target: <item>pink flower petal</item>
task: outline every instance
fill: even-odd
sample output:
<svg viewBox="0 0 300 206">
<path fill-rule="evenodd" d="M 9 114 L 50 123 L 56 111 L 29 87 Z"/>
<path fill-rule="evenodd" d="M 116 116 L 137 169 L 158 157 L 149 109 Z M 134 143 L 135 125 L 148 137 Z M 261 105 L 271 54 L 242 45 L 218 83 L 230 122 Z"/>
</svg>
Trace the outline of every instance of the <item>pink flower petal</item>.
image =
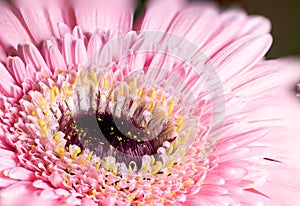
<svg viewBox="0 0 300 206">
<path fill-rule="evenodd" d="M 36 69 L 34 70 L 39 71 L 44 70 L 45 74 L 51 75 L 51 71 L 48 67 L 48 66 L 44 60 L 44 59 L 38 49 L 32 44 L 24 44 L 26 45 L 19 46 L 19 50 L 22 55 L 22 57 L 24 61 L 27 65 L 31 65 Z"/>
<path fill-rule="evenodd" d="M 60 32 L 58 23 L 62 22 L 71 23 L 68 16 L 68 7 L 65 2 L 62 6 L 62 2 L 57 0 L 45 3 L 44 1 L 39 0 L 35 0 L 25 3 L 22 1 L 17 1 L 16 3 L 21 14 L 32 36 L 36 43 L 40 43 L 41 41 L 49 39 L 51 36 L 60 37 Z M 61 8 L 65 7 L 65 9 Z"/>
<path fill-rule="evenodd" d="M 220 18 L 221 22 L 218 29 L 211 35 L 209 39 L 204 46 L 202 50 L 207 57 L 210 58 L 215 54 L 222 48 L 226 46 L 227 44 L 231 42 L 237 37 L 240 32 L 241 26 L 245 24 L 247 18 L 243 11 L 236 10 L 230 10 L 221 14 Z"/>
<path fill-rule="evenodd" d="M 248 36 L 238 40 L 229 45 L 216 54 L 210 61 L 217 69 L 217 71 L 220 70 L 218 74 L 221 80 L 225 81 L 231 78 L 239 73 L 240 75 L 243 70 L 246 70 L 250 68 L 254 65 L 259 61 L 260 61 L 271 45 L 272 39 L 270 35 L 265 35 L 257 37 Z"/>
<path fill-rule="evenodd" d="M 300 115 L 299 98 L 296 97 L 294 91 L 296 83 L 298 83 L 300 78 L 300 68 L 299 70 L 300 59 L 294 58 L 287 58 L 270 62 L 264 66 L 272 67 L 272 65 L 279 68 L 278 75 L 280 79 L 280 84 L 276 94 L 279 101 L 278 102 L 282 108 L 286 108 L 283 114 L 286 130 L 282 130 L 278 129 L 278 133 L 282 134 L 280 139 L 271 142 L 272 145 L 269 158 L 281 161 L 281 163 L 269 161 L 266 162 L 266 170 L 273 170 L 270 174 L 269 180 L 263 189 L 268 195 L 272 197 L 269 204 L 277 206 L 281 205 L 299 205 L 300 203 L 299 195 L 300 185 L 299 175 L 300 167 L 299 151 L 300 139 L 299 135 L 300 131 L 298 118 Z M 270 139 L 266 139 L 266 142 L 270 142 Z M 288 200 L 288 204 L 287 204 L 286 200 Z"/>
<path fill-rule="evenodd" d="M 60 34 L 60 38 L 64 38 L 62 37 L 67 33 L 71 33 L 71 28 L 67 25 L 63 23 L 58 23 L 59 32 Z"/>
<path fill-rule="evenodd" d="M 44 50 L 43 48 L 45 59 L 50 68 L 52 72 L 59 70 L 66 70 L 67 68 L 66 63 L 57 45 L 53 44 L 54 43 L 50 41 L 46 41 L 43 45 L 44 46 Z"/>
<path fill-rule="evenodd" d="M 33 177 L 33 172 L 26 169 L 22 167 L 16 167 L 9 169 L 5 169 L 3 172 L 4 175 L 13 179 L 24 180 L 31 180 Z"/>
<path fill-rule="evenodd" d="M 46 183 L 42 180 L 38 180 L 34 181 L 32 185 L 33 185 L 33 187 L 40 189 L 51 189 L 51 186 L 50 188 L 49 184 Z"/>
<path fill-rule="evenodd" d="M 120 30 L 124 32 L 128 32 L 132 28 L 133 16 L 133 8 L 132 1 L 128 0 L 124 1 L 118 1 L 114 0 L 110 1 L 106 1 L 100 0 L 101 1 L 91 0 L 86 1 L 74 1 L 74 10 L 76 18 L 78 25 L 82 28 L 84 32 L 95 32 L 98 28 L 104 31 L 111 31 L 111 32 Z"/>
<path fill-rule="evenodd" d="M 199 6 L 199 8 L 194 5 L 186 8 L 178 13 L 171 23 L 167 31 L 172 34 L 177 35 L 186 39 L 195 44 L 199 48 L 201 48 L 213 32 L 217 29 L 219 25 L 217 16 L 219 15 L 214 8 L 209 6 L 203 5 Z"/>
<path fill-rule="evenodd" d="M 135 25 L 135 30 L 140 31 L 138 30 L 145 31 L 166 31 L 170 24 L 173 20 L 178 12 L 183 8 L 184 8 L 184 1 L 182 0 L 170 0 L 162 1 L 158 0 L 154 0 L 149 3 L 146 13 L 146 14 L 143 19 L 144 20 L 139 22 L 141 23 Z M 168 8 L 168 12 L 164 12 L 166 8 Z"/>
<path fill-rule="evenodd" d="M 259 16 L 253 16 L 248 20 L 244 26 L 242 31 L 241 32 L 240 36 L 245 36 L 249 34 L 255 35 L 255 34 L 259 35 L 269 33 L 271 30 L 271 24 L 270 20 L 266 19 L 265 17 Z"/>
<path fill-rule="evenodd" d="M 0 48 L 0 62 L 5 62 L 7 57 L 7 55 L 5 50 L 1 45 Z"/>
<path fill-rule="evenodd" d="M 205 184 L 210 184 L 219 185 L 223 185 L 225 184 L 225 180 L 220 176 L 215 175 L 211 175 L 205 178 Z"/>
<path fill-rule="evenodd" d="M 107 206 L 111 206 L 115 205 L 116 199 L 117 198 L 111 197 L 106 197 L 102 204 Z"/>
<path fill-rule="evenodd" d="M 75 47 L 72 35 L 68 33 L 64 36 L 63 41 L 62 53 L 64 58 L 67 65 L 67 67 L 73 66 L 75 61 L 74 60 L 74 47 Z"/>
<path fill-rule="evenodd" d="M 24 181 L 20 181 L 22 182 L 18 182 L 8 187 L 1 189 L 0 198 L 7 197 L 5 198 L 13 197 L 17 197 L 23 195 L 27 195 L 31 194 L 32 190 L 32 183 L 30 182 Z"/>
<path fill-rule="evenodd" d="M 56 172 L 54 172 L 54 173 L 50 175 L 49 180 L 54 187 L 57 188 L 61 187 L 63 185 L 63 181 L 64 181 L 61 176 L 62 175 L 60 175 Z"/>
<path fill-rule="evenodd" d="M 204 185 L 201 189 L 201 194 L 206 195 L 220 195 L 220 194 L 224 195 L 228 193 L 228 190 L 224 187 L 223 186 L 209 185 L 204 184 Z"/>
<path fill-rule="evenodd" d="M 17 182 L 19 181 L 14 179 L 8 178 L 6 177 L 1 174 L 0 175 L 0 187 L 3 188 L 7 187 Z"/>
<path fill-rule="evenodd" d="M 84 206 L 97 206 L 98 204 L 94 202 L 94 201 L 90 199 L 84 198 L 82 201 L 81 205 Z"/>
<path fill-rule="evenodd" d="M 59 196 L 55 193 L 54 189 L 50 188 L 52 189 L 45 189 L 41 191 L 40 196 L 46 199 L 52 199 L 54 200 L 58 198 Z"/>
<path fill-rule="evenodd" d="M 0 170 L 2 170 L 8 168 L 12 168 L 17 166 L 17 163 L 18 161 L 15 153 L 11 151 L 4 149 L 0 149 Z"/>
<path fill-rule="evenodd" d="M 75 44 L 75 65 L 80 65 L 78 64 L 83 63 L 85 64 L 87 60 L 87 54 L 84 42 L 82 39 L 78 39 Z"/>
<path fill-rule="evenodd" d="M 15 16 L 10 7 L 3 1 L 1 1 L 0 6 L 0 43 L 1 41 L 4 46 L 6 50 L 7 49 L 12 46 L 16 48 L 18 44 L 23 43 L 26 41 L 31 40 L 31 39 L 25 28 L 24 28 L 22 24 L 19 20 L 17 16 Z"/>
<path fill-rule="evenodd" d="M 90 39 L 87 46 L 87 52 L 89 56 L 91 56 L 95 55 L 96 52 L 100 52 L 98 51 L 103 47 L 103 43 L 99 35 L 92 35 Z"/>
<path fill-rule="evenodd" d="M 0 198 L 1 205 L 10 206 L 21 206 L 19 205 L 26 206 L 41 206 L 39 205 L 47 206 L 51 206 L 53 205 L 50 201 L 37 196 L 33 194 L 33 189 L 31 184 L 33 183 L 29 182 L 25 182 L 22 181 L 7 187 L 3 189 L 1 189 Z"/>
<path fill-rule="evenodd" d="M 8 96 L 18 96 L 21 92 L 21 88 L 16 85 L 16 81 L 15 80 L 7 70 L 3 64 L 1 62 L 0 65 L 0 72 L 2 77 L 2 81 L 0 81 L 0 92 L 1 92 Z"/>
<path fill-rule="evenodd" d="M 22 60 L 18 57 L 9 57 L 7 61 L 8 61 L 7 66 L 10 72 L 11 73 L 13 74 L 19 86 L 20 85 L 21 87 L 21 84 L 24 80 L 26 77 L 30 78 L 34 77 L 32 76 L 33 72 L 28 74 L 26 71 L 25 65 L 24 64 Z"/>
</svg>

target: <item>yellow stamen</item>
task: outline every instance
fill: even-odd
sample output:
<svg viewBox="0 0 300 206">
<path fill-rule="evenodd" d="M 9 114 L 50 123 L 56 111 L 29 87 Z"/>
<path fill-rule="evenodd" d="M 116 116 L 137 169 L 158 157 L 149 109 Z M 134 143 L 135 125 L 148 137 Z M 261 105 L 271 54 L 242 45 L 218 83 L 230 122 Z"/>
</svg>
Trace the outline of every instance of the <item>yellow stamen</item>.
<svg viewBox="0 0 300 206">
<path fill-rule="evenodd" d="M 153 100 L 151 104 L 150 112 L 154 112 L 153 111 L 155 107 L 155 102 Z"/>
<path fill-rule="evenodd" d="M 170 156 L 173 151 L 173 146 L 171 144 L 170 147 L 167 152 L 167 155 Z"/>
<path fill-rule="evenodd" d="M 117 168 L 116 164 L 112 164 L 111 167 L 114 175 L 117 175 Z"/>
<path fill-rule="evenodd" d="M 97 85 L 98 80 L 96 76 L 95 72 L 90 72 L 90 76 L 92 79 L 95 85 L 96 83 Z"/>
<path fill-rule="evenodd" d="M 138 96 L 141 97 L 142 93 L 143 90 L 141 89 L 143 89 L 141 85 L 138 91 Z"/>
<path fill-rule="evenodd" d="M 91 151 L 88 155 L 87 159 L 90 163 L 91 162 L 91 158 L 92 158 L 93 151 Z"/>
<path fill-rule="evenodd" d="M 130 163 L 128 166 L 128 172 L 131 173 L 133 171 Z"/>
<path fill-rule="evenodd" d="M 106 88 L 107 88 L 107 77 L 104 77 L 103 82 L 103 86 L 101 87 Z"/>
<path fill-rule="evenodd" d="M 151 160 L 150 165 L 153 166 L 155 162 L 155 159 L 153 155 L 151 155 Z"/>
<path fill-rule="evenodd" d="M 156 92 L 155 88 L 152 89 L 151 98 L 154 99 Z"/>
<path fill-rule="evenodd" d="M 157 161 L 156 164 L 156 168 L 150 173 L 155 174 L 158 172 L 160 171 L 158 170 L 160 170 L 162 165 L 161 161 Z"/>
<path fill-rule="evenodd" d="M 120 96 L 123 96 L 124 92 L 123 89 L 123 85 L 121 83 L 120 87 L 120 91 L 118 92 L 120 92 Z"/>
<path fill-rule="evenodd" d="M 109 166 L 109 160 L 106 156 L 104 159 L 105 159 L 105 164 L 104 169 L 107 171 L 109 171 L 110 167 L 109 168 L 110 164 Z"/>
<path fill-rule="evenodd" d="M 85 74 L 84 75 L 82 79 L 82 85 L 84 85 L 87 78 L 89 74 L 87 73 Z"/>
<path fill-rule="evenodd" d="M 75 160 L 77 158 L 78 154 L 82 153 L 81 152 L 81 149 L 79 148 L 77 148 L 74 153 L 72 158 Z"/>
<path fill-rule="evenodd" d="M 66 86 L 63 87 L 63 88 L 65 92 L 65 94 L 68 98 L 70 96 L 70 92 L 68 87 Z"/>
<path fill-rule="evenodd" d="M 74 81 L 73 84 L 77 84 L 79 77 L 77 76 Z"/>
<path fill-rule="evenodd" d="M 67 176 L 66 175 L 65 181 L 67 185 L 70 183 L 69 177 Z"/>
<path fill-rule="evenodd" d="M 91 194 L 95 196 L 96 194 L 97 196 L 97 191 L 94 189 L 92 189 Z"/>
<path fill-rule="evenodd" d="M 95 165 L 96 169 L 99 169 L 101 162 L 101 161 L 97 162 Z"/>
<path fill-rule="evenodd" d="M 189 185 L 193 184 L 193 181 L 189 180 L 186 181 L 182 183 L 185 185 Z"/>
<path fill-rule="evenodd" d="M 179 161 L 175 158 L 171 160 L 165 165 L 165 168 L 169 168 L 173 166 L 175 162 Z"/>
<path fill-rule="evenodd" d="M 58 143 L 60 134 L 58 133 L 56 133 L 54 137 L 54 141 L 57 143 Z"/>
<path fill-rule="evenodd" d="M 173 110 L 175 103 L 172 101 L 171 101 L 169 106 L 168 115 L 169 116 L 170 116 Z"/>
<path fill-rule="evenodd" d="M 47 105 L 44 99 L 43 98 L 42 96 L 40 99 L 40 101 L 41 105 L 45 107 L 47 107 Z"/>
<path fill-rule="evenodd" d="M 71 167 L 69 165 L 66 169 L 66 170 L 69 174 L 71 171 Z"/>
<path fill-rule="evenodd" d="M 176 132 L 179 132 L 181 130 L 183 123 L 183 118 L 184 117 L 180 116 L 177 122 L 178 128 L 177 126 Z"/>
<path fill-rule="evenodd" d="M 173 197 L 176 193 L 177 192 L 172 192 L 167 196 L 169 197 Z"/>
<path fill-rule="evenodd" d="M 78 165 L 83 166 L 85 162 L 85 160 L 82 156 L 80 164 Z"/>
<path fill-rule="evenodd" d="M 58 149 L 58 154 L 60 157 L 64 155 L 64 148 L 60 147 Z"/>
<path fill-rule="evenodd" d="M 164 100 L 163 103 L 163 107 L 165 107 L 166 109 L 167 104 L 167 100 L 164 96 L 163 99 Z"/>
<path fill-rule="evenodd" d="M 134 77 L 133 82 L 132 88 L 131 92 L 133 93 L 136 89 L 137 83 L 136 77 Z"/>
<path fill-rule="evenodd" d="M 39 118 L 38 121 L 39 125 L 41 126 L 45 125 L 42 118 Z"/>
<path fill-rule="evenodd" d="M 50 99 L 52 102 L 55 98 L 55 95 L 59 95 L 59 93 L 60 93 L 58 88 L 55 86 L 54 85 L 51 89 L 50 94 Z"/>
</svg>

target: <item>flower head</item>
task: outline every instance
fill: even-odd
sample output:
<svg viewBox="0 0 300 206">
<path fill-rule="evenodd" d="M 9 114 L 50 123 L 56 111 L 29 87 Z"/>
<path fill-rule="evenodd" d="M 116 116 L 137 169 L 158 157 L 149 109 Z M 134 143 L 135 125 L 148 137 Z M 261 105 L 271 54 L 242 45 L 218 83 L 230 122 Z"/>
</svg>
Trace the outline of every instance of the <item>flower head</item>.
<svg viewBox="0 0 300 206">
<path fill-rule="evenodd" d="M 280 108 L 275 103 L 274 86 L 277 79 L 274 73 L 277 63 L 262 60 L 271 43 L 269 20 L 257 16 L 249 17 L 239 10 L 220 11 L 213 5 L 204 3 L 189 5 L 181 1 L 151 1 L 145 14 L 132 25 L 133 13 L 133 3 L 128 1 L 75 1 L 71 3 L 66 1 L 54 1 L 48 5 L 38 0 L 28 6 L 21 2 L 14 2 L 15 7 L 2 3 L 0 19 L 0 42 L 0 71 L 3 77 L 0 86 L 1 97 L 0 102 L 0 196 L 9 204 L 11 195 L 32 195 L 31 201 L 50 200 L 49 204 L 75 205 L 244 205 L 269 203 L 274 197 L 273 190 L 265 190 L 271 184 L 283 187 L 278 191 L 284 191 L 286 186 L 281 180 L 273 179 L 269 182 L 268 175 L 275 166 L 288 173 L 284 159 L 279 152 L 279 146 L 287 139 L 276 132 L 281 123 L 275 111 Z M 164 12 L 165 7 L 169 9 L 168 13 Z"/>
</svg>

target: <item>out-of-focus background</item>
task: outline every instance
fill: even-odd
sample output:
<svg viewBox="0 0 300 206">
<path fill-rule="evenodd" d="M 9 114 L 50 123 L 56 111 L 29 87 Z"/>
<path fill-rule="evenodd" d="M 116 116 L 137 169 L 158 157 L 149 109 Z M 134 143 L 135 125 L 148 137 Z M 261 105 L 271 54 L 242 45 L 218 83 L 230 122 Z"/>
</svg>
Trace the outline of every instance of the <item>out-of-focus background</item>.
<svg viewBox="0 0 300 206">
<path fill-rule="evenodd" d="M 270 19 L 272 23 L 273 44 L 267 55 L 267 58 L 277 58 L 283 56 L 300 55 L 300 0 L 205 0 L 208 1 L 213 1 L 217 2 L 221 7 L 225 8 L 234 6 L 234 7 L 238 6 L 246 10 L 248 14 L 253 14 L 262 15 Z M 141 6 L 142 9 L 147 2 L 147 0 L 137 0 Z M 189 0 L 192 1 L 202 1 L 200 0 Z"/>
</svg>

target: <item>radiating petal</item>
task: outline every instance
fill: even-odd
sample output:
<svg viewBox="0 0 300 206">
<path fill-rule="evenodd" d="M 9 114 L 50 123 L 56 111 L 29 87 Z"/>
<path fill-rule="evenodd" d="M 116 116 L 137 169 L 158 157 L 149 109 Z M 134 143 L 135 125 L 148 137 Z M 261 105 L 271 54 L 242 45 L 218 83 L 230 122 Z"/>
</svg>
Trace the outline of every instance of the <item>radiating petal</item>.
<svg viewBox="0 0 300 206">
<path fill-rule="evenodd" d="M 23 19 L 35 42 L 39 44 L 43 41 L 48 39 L 53 36 L 60 37 L 59 23 L 63 23 L 67 24 L 71 27 L 75 26 L 74 25 L 74 21 L 70 14 L 70 8 L 66 2 L 63 3 L 62 1 L 56 0 L 49 2 L 45 2 L 40 0 L 36 0 L 28 2 L 24 2 L 19 0 L 15 1 L 15 2 L 21 14 Z"/>
<path fill-rule="evenodd" d="M 5 49 L 7 50 L 11 47 L 15 47 L 16 48 L 19 43 L 23 43 L 27 41 L 31 40 L 31 38 L 27 31 L 22 24 L 18 17 L 13 13 L 12 8 L 3 1 L 1 1 L 0 6 L 0 41 Z"/>
<path fill-rule="evenodd" d="M 15 80 L 2 63 L 0 63 L 0 72 L 2 77 L 2 81 L 0 81 L 0 92 L 3 93 L 8 96 L 18 96 L 21 92 L 21 88 L 16 85 L 16 81 Z"/>
<path fill-rule="evenodd" d="M 233 77 L 239 73 L 240 74 L 248 69 L 249 69 L 259 61 L 260 61 L 271 45 L 272 39 L 270 35 L 264 35 L 259 37 L 253 36 L 247 36 L 236 41 L 224 48 L 215 55 L 210 61 L 216 68 L 218 72 L 220 69 L 219 77 L 224 81 L 228 80 Z"/>
<path fill-rule="evenodd" d="M 132 28 L 133 16 L 133 3 L 131 0 L 121 1 L 111 0 L 113 1 L 108 1 L 100 0 L 102 1 L 91 0 L 86 1 L 74 1 L 74 10 L 77 22 L 78 25 L 82 28 L 84 32 L 88 32 L 92 33 L 98 29 L 105 31 L 109 31 L 111 32 L 121 30 L 119 31 L 128 32 Z"/>
<path fill-rule="evenodd" d="M 165 0 L 167 1 L 153 0 L 155 1 L 150 1 L 149 5 L 148 5 L 146 13 L 142 21 L 135 25 L 135 30 L 140 31 L 166 31 L 178 12 L 184 7 L 185 3 L 183 0 Z M 166 8 L 168 8 L 168 12 L 164 12 Z"/>
</svg>

